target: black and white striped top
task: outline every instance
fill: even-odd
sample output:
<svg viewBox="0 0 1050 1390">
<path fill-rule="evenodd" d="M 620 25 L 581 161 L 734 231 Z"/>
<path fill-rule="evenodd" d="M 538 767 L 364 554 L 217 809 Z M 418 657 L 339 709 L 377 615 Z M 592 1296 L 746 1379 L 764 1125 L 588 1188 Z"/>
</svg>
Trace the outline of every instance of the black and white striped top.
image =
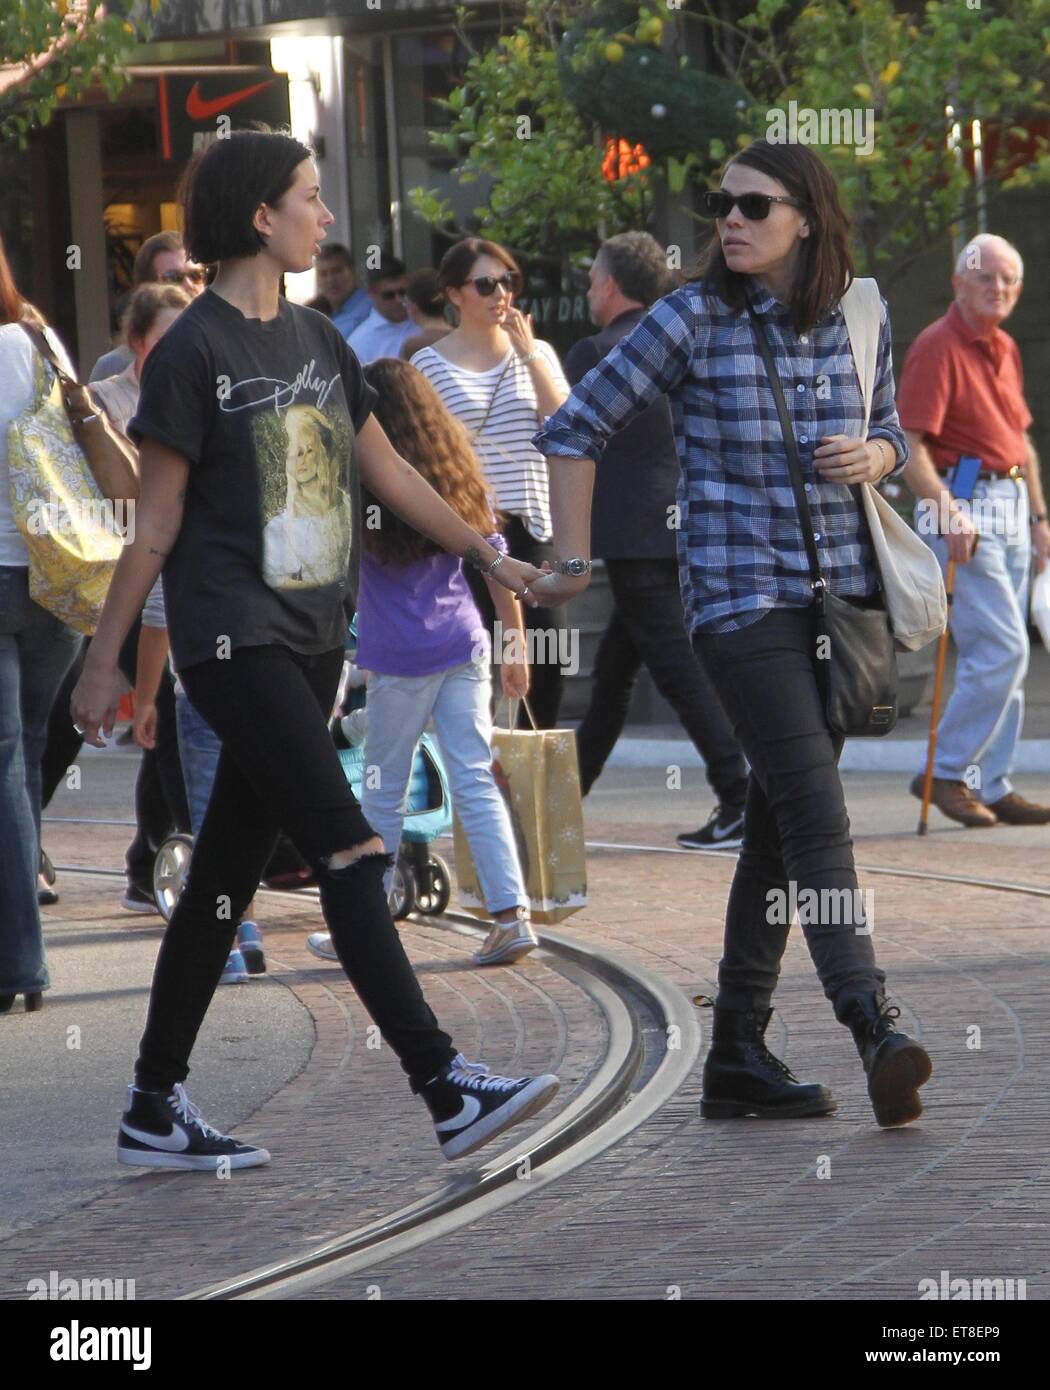
<svg viewBox="0 0 1050 1390">
<path fill-rule="evenodd" d="M 546 458 L 532 445 L 532 438 L 543 422 L 538 413 L 536 396 L 528 366 L 510 349 L 507 357 L 490 370 L 479 372 L 459 366 L 428 346 L 415 353 L 410 362 L 430 380 L 447 408 L 463 423 L 474 439 L 475 450 L 502 512 L 518 516 L 535 539 L 545 541 L 552 537 Z M 556 384 L 569 391 L 556 351 L 546 341 L 536 340 Z M 476 432 L 484 419 L 484 435 L 477 439 Z"/>
</svg>

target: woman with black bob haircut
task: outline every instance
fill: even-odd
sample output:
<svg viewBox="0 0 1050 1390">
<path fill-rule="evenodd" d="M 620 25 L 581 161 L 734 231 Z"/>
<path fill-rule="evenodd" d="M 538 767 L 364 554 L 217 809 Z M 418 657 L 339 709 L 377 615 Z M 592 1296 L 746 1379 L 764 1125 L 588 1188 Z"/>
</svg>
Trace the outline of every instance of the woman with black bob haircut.
<svg viewBox="0 0 1050 1390">
<path fill-rule="evenodd" d="M 592 471 L 608 437 L 663 392 L 670 397 L 681 466 L 679 552 L 685 608 L 695 650 L 719 694 L 750 765 L 743 844 L 729 898 L 711 1048 L 704 1070 L 702 1114 L 713 1119 L 752 1114 L 770 1118 L 826 1114 L 836 1103 L 822 1085 L 801 1084 L 765 1046 L 764 1036 L 795 905 L 826 996 L 855 1037 L 877 1121 L 887 1127 L 908 1123 L 922 1113 L 918 1090 L 932 1072 L 927 1052 L 893 1026 L 899 1010 L 887 1002 L 858 888 L 838 760 L 844 740 L 829 728 L 825 707 L 825 670 L 811 577 L 776 402 L 758 342 L 763 329 L 788 402 L 823 575 L 833 594 L 860 605 L 878 604 L 878 575 L 863 510 L 851 485 L 878 481 L 904 465 L 908 451 L 895 409 L 888 315 L 883 302 L 869 424 L 840 304 L 853 279 L 848 220 L 830 172 L 809 148 L 757 141 L 727 162 L 719 189 L 703 196 L 717 233 L 702 256 L 693 282 L 662 299 L 581 382 L 535 440 L 550 459 L 555 545 L 560 555 L 587 555 Z M 554 573 L 532 586 L 545 603 L 563 601 L 586 585 L 586 578 Z"/>
<path fill-rule="evenodd" d="M 120 689 L 116 663 L 125 634 L 162 568 L 173 658 L 189 699 L 223 741 L 213 791 L 182 893 L 159 952 L 145 1032 L 117 1142 L 120 1162 L 155 1167 L 247 1167 L 269 1161 L 267 1150 L 227 1137 L 206 1124 L 184 1090 L 191 1051 L 244 912 L 283 826 L 318 876 L 323 914 L 345 972 L 431 1112 L 445 1157 L 461 1157 L 543 1106 L 558 1088 L 556 1077 L 505 1078 L 462 1059 L 428 1007 L 391 920 L 382 884 L 387 855 L 350 791 L 328 731 L 356 582 L 360 531 L 360 481 L 398 516 L 530 601 L 537 569 L 501 555 L 455 514 L 392 447 L 371 412 L 376 398 L 342 336 L 326 317 L 280 296 L 281 276 L 310 268 L 333 217 L 322 201 L 312 151 L 285 134 L 252 130 L 217 141 L 192 163 L 182 189 L 187 248 L 196 260 L 219 263 L 213 285 L 183 313 L 146 360 L 139 408 L 128 430 L 139 446 L 142 477 L 134 543 L 124 550 L 72 706 L 74 719 L 97 747 L 112 730 Z M 289 483 L 309 501 L 286 534 L 280 567 L 264 567 L 264 531 L 288 505 Z M 335 549 L 341 559 L 334 580 L 329 562 Z"/>
</svg>

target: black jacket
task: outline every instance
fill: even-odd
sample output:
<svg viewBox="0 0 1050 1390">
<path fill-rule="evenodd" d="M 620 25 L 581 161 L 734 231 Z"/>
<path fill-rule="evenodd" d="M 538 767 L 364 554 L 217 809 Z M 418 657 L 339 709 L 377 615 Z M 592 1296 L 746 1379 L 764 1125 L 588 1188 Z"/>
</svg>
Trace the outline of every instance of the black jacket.
<svg viewBox="0 0 1050 1390">
<path fill-rule="evenodd" d="M 592 518 L 592 554 L 603 559 L 652 559 L 673 557 L 676 553 L 676 530 L 669 523 L 669 509 L 674 507 L 680 468 L 674 440 L 670 408 L 666 397 L 662 397 L 611 437 L 596 473 Z M 572 386 L 582 379 L 646 314 L 645 308 L 623 312 L 600 332 L 575 343 L 565 358 L 565 374 Z"/>
</svg>

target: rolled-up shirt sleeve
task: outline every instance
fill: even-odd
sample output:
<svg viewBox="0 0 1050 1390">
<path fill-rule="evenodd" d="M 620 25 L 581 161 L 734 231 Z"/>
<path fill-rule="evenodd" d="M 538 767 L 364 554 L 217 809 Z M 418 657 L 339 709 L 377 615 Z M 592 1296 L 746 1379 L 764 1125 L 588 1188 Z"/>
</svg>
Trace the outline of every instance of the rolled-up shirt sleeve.
<svg viewBox="0 0 1050 1390">
<path fill-rule="evenodd" d="M 600 459 L 609 438 L 660 396 L 668 393 L 687 376 L 697 347 L 696 312 L 689 296 L 680 290 L 658 301 L 644 318 L 574 387 L 566 402 L 546 420 L 532 442 L 543 455 Z"/>
<path fill-rule="evenodd" d="M 909 446 L 898 416 L 893 368 L 890 324 L 887 305 L 883 299 L 879 339 L 877 366 L 867 436 L 869 440 L 884 438 L 896 452 L 897 462 L 894 468 L 882 481 L 895 477 L 901 473 L 909 457 Z"/>
</svg>

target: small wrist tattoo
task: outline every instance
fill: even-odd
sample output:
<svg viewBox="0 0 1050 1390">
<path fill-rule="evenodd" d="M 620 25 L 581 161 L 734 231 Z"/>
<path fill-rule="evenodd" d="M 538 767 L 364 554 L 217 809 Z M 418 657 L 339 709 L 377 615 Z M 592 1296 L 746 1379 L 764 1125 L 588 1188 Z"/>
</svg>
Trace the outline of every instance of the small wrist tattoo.
<svg viewBox="0 0 1050 1390">
<path fill-rule="evenodd" d="M 480 550 L 475 546 L 470 546 L 464 553 L 463 560 L 473 567 L 480 570 L 484 567 Z"/>
</svg>

